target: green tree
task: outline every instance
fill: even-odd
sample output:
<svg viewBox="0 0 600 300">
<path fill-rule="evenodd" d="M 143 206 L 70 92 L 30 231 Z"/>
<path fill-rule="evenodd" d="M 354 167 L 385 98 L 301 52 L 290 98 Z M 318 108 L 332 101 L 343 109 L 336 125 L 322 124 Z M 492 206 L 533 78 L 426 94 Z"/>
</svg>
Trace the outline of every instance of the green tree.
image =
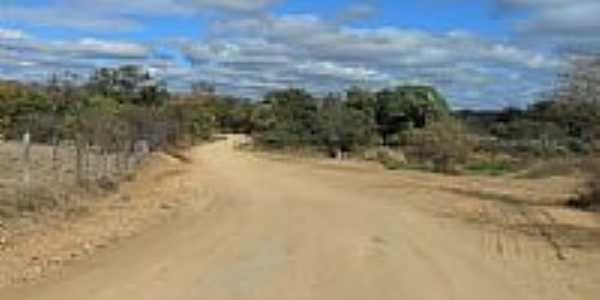
<svg viewBox="0 0 600 300">
<path fill-rule="evenodd" d="M 271 104 L 263 101 L 254 105 L 252 113 L 250 122 L 252 123 L 252 134 L 259 134 L 274 129 L 277 123 L 277 120 Z"/>
<path fill-rule="evenodd" d="M 403 130 L 413 128 L 423 128 L 433 121 L 439 119 L 448 115 L 450 110 L 446 101 L 433 87 L 425 86 L 402 86 L 395 89 L 386 89 L 379 91 L 376 95 L 375 117 L 378 129 L 385 145 L 389 144 L 389 139 L 391 135 L 397 134 Z"/>
<path fill-rule="evenodd" d="M 354 110 L 360 111 L 374 119 L 376 115 L 377 100 L 376 95 L 372 92 L 368 90 L 357 87 L 352 87 L 346 91 L 346 99 L 348 107 Z"/>
<path fill-rule="evenodd" d="M 168 97 L 168 93 L 164 82 L 152 77 L 148 71 L 144 71 L 142 67 L 134 65 L 126 65 L 118 68 L 102 68 L 97 70 L 90 79 L 88 84 L 88 88 L 93 94 L 97 94 L 116 99 L 122 103 L 129 103 L 137 105 L 154 106 L 158 106 L 164 103 Z"/>
<path fill-rule="evenodd" d="M 414 155 L 421 161 L 431 161 L 435 171 L 445 173 L 453 173 L 457 171 L 459 165 L 466 164 L 476 145 L 471 138 L 469 132 L 461 121 L 450 117 L 446 117 L 434 122 L 425 128 L 411 130 L 405 134 L 405 144 L 414 151 Z"/>
<path fill-rule="evenodd" d="M 273 115 L 274 122 L 274 126 L 263 134 L 261 138 L 264 142 L 274 146 L 309 145 L 317 145 L 319 140 L 318 133 L 318 109 L 317 100 L 306 91 L 299 89 L 288 89 L 286 90 L 275 91 L 265 95 L 265 104 L 269 105 Z"/>
<path fill-rule="evenodd" d="M 37 90 L 25 85 L 14 82 L 0 82 L 0 132 L 10 138 L 18 138 L 24 131 L 29 130 L 35 125 L 35 115 L 44 114 L 48 113 L 52 111 L 52 106 L 46 94 L 41 91 Z"/>
<path fill-rule="evenodd" d="M 348 103 L 344 103 L 340 96 L 331 94 L 324 98 L 319 114 L 319 134 L 321 139 L 321 143 L 326 146 L 330 154 L 341 160 L 343 152 L 349 152 L 354 150 L 360 146 L 367 146 L 373 142 L 374 133 L 375 126 L 372 118 L 367 111 L 359 110 L 349 106 Z"/>
</svg>

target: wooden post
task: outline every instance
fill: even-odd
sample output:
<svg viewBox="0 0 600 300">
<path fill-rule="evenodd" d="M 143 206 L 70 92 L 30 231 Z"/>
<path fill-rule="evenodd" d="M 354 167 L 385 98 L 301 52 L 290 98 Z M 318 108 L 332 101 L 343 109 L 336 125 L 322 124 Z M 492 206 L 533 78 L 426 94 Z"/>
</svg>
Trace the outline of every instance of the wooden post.
<svg viewBox="0 0 600 300">
<path fill-rule="evenodd" d="M 30 163 L 31 141 L 31 136 L 29 131 L 27 131 L 23 136 L 22 140 L 23 148 L 23 182 L 25 186 L 25 187 L 29 187 L 31 179 L 30 172 Z"/>
<path fill-rule="evenodd" d="M 102 149 L 103 168 L 102 174 L 99 178 L 108 177 L 106 178 L 110 177 L 110 172 L 109 155 L 109 151 L 106 149 Z"/>
<path fill-rule="evenodd" d="M 90 148 L 89 144 L 86 144 L 84 150 L 84 179 L 86 190 L 89 190 L 90 186 L 89 185 L 91 179 L 90 178 Z"/>
<path fill-rule="evenodd" d="M 82 183 L 83 170 L 83 147 L 81 143 L 77 142 L 76 145 L 76 180 L 78 185 Z"/>
<path fill-rule="evenodd" d="M 52 170 L 56 172 L 58 168 L 58 155 L 57 151 L 58 145 L 58 139 L 56 135 L 53 135 L 52 140 Z"/>
</svg>

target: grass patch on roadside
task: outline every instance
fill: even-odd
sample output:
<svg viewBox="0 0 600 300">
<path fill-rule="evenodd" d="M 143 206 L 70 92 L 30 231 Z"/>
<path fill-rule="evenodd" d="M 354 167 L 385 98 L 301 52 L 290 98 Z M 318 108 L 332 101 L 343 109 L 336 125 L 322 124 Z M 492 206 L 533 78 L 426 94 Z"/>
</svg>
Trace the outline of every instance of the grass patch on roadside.
<svg viewBox="0 0 600 300">
<path fill-rule="evenodd" d="M 516 178 L 521 179 L 541 179 L 560 176 L 568 176 L 573 174 L 581 170 L 581 168 L 584 163 L 581 159 L 555 159 L 553 160 L 545 161 L 534 164 L 529 168 L 520 173 Z"/>
<path fill-rule="evenodd" d="M 406 162 L 399 161 L 386 156 L 379 157 L 379 161 L 383 166 L 386 170 L 396 170 L 404 169 L 408 168 Z"/>
<path fill-rule="evenodd" d="M 470 164 L 465 167 L 466 174 L 481 175 L 496 176 L 500 176 L 515 172 L 518 170 L 517 166 L 513 164 L 505 162 L 482 162 L 480 163 Z"/>
</svg>

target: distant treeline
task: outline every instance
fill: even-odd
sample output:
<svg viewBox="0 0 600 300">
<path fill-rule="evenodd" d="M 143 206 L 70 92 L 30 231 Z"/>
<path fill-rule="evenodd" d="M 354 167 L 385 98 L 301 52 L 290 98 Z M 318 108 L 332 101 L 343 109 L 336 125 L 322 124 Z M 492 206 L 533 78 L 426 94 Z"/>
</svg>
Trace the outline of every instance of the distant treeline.
<svg viewBox="0 0 600 300">
<path fill-rule="evenodd" d="M 600 152 L 600 102 L 583 98 L 566 100 L 559 98 L 542 100 L 523 109 L 511 107 L 497 110 L 479 111 L 462 110 L 455 112 L 456 116 L 465 122 L 474 133 L 483 138 L 483 144 L 513 154 L 527 154 L 539 156 L 552 156 L 574 154 L 592 154 Z"/>
<path fill-rule="evenodd" d="M 274 91 L 267 94 L 262 101 L 251 101 L 247 99 L 217 95 L 209 84 L 197 84 L 189 93 L 170 93 L 164 83 L 157 80 L 139 66 L 124 66 L 116 69 L 108 68 L 99 69 L 86 79 L 68 73 L 54 76 L 45 84 L 30 84 L 12 81 L 0 81 L 0 132 L 8 139 L 19 138 L 27 130 L 37 142 L 51 142 L 56 138 L 79 140 L 86 143 L 108 143 L 123 139 L 125 135 L 147 140 L 155 147 L 184 138 L 207 138 L 215 131 L 253 134 L 260 142 L 273 147 L 282 147 L 302 145 L 324 147 L 335 153 L 342 151 L 350 151 L 357 146 L 375 143 L 392 144 L 398 140 L 397 134 L 404 129 L 425 127 L 431 121 L 448 115 L 449 107 L 445 100 L 434 88 L 425 86 L 406 86 L 374 92 L 354 87 L 343 94 L 330 94 L 324 97 L 317 97 L 301 89 L 290 89 Z"/>
<path fill-rule="evenodd" d="M 475 113 L 463 111 L 461 115 L 476 128 L 490 134 L 502 140 L 517 141 L 537 141 L 537 144 L 546 145 L 545 149 L 538 149 L 547 154 L 563 154 L 571 152 L 577 154 L 592 154 L 600 151 L 600 57 L 593 55 L 574 60 L 571 67 L 558 76 L 557 85 L 549 88 L 539 100 L 524 109 L 514 108 L 506 108 L 496 112 Z M 526 142 L 520 145 L 525 146 Z"/>
<path fill-rule="evenodd" d="M 194 85 L 192 91 L 184 93 L 170 93 L 166 85 L 139 66 L 99 69 L 85 79 L 69 74 L 54 76 L 45 84 L 30 84 L 8 81 L 0 82 L 0 132 L 7 138 L 18 138 L 27 130 L 36 141 L 50 143 L 58 139 L 70 139 L 83 144 L 103 145 L 106 149 L 143 139 L 154 149 L 165 145 L 207 139 L 215 132 L 234 132 L 252 135 L 259 146 L 277 149 L 310 147 L 338 157 L 370 147 L 402 148 L 407 151 L 414 148 L 420 158 L 425 158 L 424 152 L 440 154 L 436 149 L 449 143 L 476 144 L 473 148 L 486 151 L 504 151 L 511 154 L 556 155 L 569 152 L 588 153 L 599 150 L 597 141 L 600 136 L 600 97 L 596 87 L 600 86 L 595 65 L 588 62 L 583 67 L 579 65 L 562 77 L 560 84 L 539 101 L 525 109 L 507 108 L 496 111 L 451 111 L 446 99 L 433 86 L 402 86 L 374 91 L 355 87 L 343 92 L 316 96 L 304 90 L 293 88 L 271 91 L 260 100 L 254 101 L 242 98 L 217 95 L 211 84 L 199 83 Z"/>
</svg>

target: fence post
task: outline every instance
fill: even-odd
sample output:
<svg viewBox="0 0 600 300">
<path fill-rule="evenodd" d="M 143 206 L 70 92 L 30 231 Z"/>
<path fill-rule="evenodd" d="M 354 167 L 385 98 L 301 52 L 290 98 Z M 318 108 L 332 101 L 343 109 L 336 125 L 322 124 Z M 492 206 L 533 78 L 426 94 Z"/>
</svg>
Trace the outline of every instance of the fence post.
<svg viewBox="0 0 600 300">
<path fill-rule="evenodd" d="M 83 147 L 81 143 L 77 142 L 76 143 L 76 184 L 78 184 L 78 185 L 82 183 L 83 169 L 83 156 L 82 149 Z"/>
<path fill-rule="evenodd" d="M 29 187 L 31 179 L 30 168 L 30 163 L 31 141 L 31 136 L 29 131 L 27 131 L 23 136 L 22 140 L 23 152 L 23 156 L 22 160 L 23 166 L 23 182 L 25 186 L 25 187 Z"/>
</svg>

